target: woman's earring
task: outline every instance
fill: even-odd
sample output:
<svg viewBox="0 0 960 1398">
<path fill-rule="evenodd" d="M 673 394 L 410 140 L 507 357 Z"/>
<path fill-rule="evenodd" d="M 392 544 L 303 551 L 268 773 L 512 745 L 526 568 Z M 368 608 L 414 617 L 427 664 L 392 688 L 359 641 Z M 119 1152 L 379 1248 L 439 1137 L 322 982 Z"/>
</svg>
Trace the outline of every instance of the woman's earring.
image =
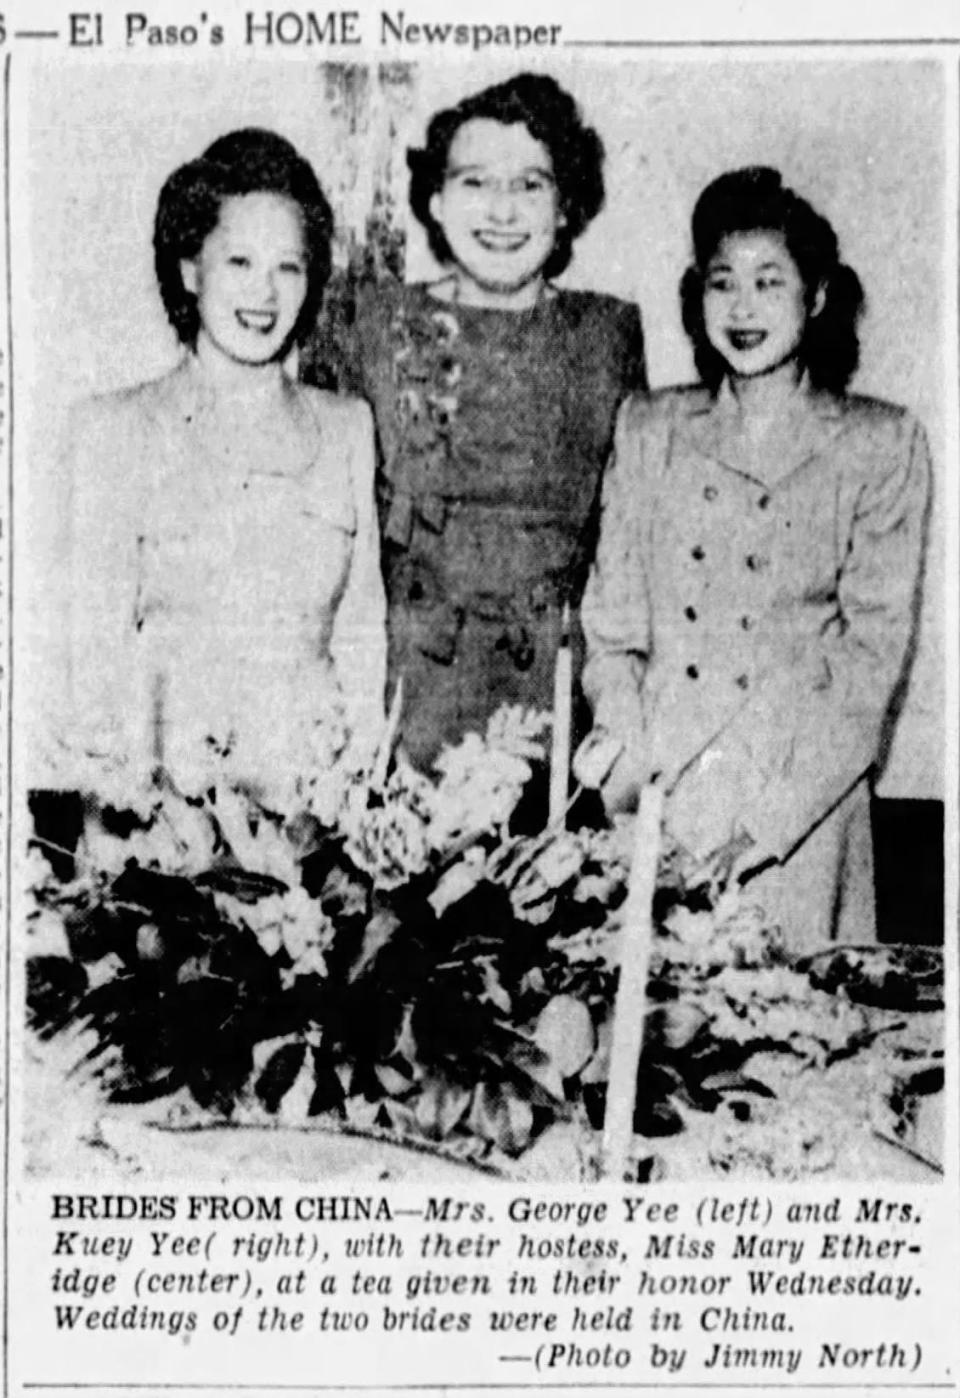
<svg viewBox="0 0 960 1398">
<path fill-rule="evenodd" d="M 196 297 L 198 289 L 198 280 L 197 267 L 195 261 L 191 259 L 181 259 L 180 264 L 180 270 L 181 280 L 185 291 Z"/>
</svg>

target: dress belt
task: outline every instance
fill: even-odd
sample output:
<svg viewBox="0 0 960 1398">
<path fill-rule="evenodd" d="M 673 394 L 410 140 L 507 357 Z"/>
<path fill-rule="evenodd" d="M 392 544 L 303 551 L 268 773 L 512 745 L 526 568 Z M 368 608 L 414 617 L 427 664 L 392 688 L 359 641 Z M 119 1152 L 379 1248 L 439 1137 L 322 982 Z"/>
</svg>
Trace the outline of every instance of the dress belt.
<svg viewBox="0 0 960 1398">
<path fill-rule="evenodd" d="M 503 592 L 484 589 L 464 592 L 438 600 L 410 601 L 409 592 L 391 598 L 391 605 L 418 618 L 423 634 L 417 643 L 421 651 L 440 664 L 449 665 L 455 658 L 462 629 L 468 616 L 490 628 L 490 646 L 494 651 L 506 651 L 520 672 L 530 669 L 536 657 L 536 633 L 543 618 L 549 614 L 559 614 L 566 596 L 554 578 L 546 577 L 517 592 Z"/>
</svg>

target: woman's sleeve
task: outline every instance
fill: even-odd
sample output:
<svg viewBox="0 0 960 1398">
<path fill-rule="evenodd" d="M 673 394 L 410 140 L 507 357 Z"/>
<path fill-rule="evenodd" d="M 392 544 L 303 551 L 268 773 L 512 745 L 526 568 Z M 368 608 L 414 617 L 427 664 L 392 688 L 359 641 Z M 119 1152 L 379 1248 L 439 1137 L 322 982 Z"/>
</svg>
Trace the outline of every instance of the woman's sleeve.
<svg viewBox="0 0 960 1398">
<path fill-rule="evenodd" d="M 383 724 L 386 659 L 386 600 L 381 568 L 379 539 L 374 498 L 375 452 L 372 414 L 366 405 L 356 401 L 351 407 L 350 441 L 351 445 L 350 464 L 356 523 L 348 576 L 334 622 L 331 651 L 351 730 L 362 746 L 373 746 L 380 738 Z"/>
<path fill-rule="evenodd" d="M 580 610 L 587 656 L 581 683 L 593 711 L 594 723 L 623 739 L 639 730 L 641 723 L 640 686 L 650 642 L 650 611 L 644 554 L 645 536 L 642 471 L 644 403 L 633 397 L 624 402 L 617 417 L 613 453 L 605 471 L 597 547 Z"/>
<path fill-rule="evenodd" d="M 751 698 L 679 784 L 667 812 L 671 828 L 683 844 L 685 832 L 701 830 L 701 854 L 728 837 L 731 805 L 739 805 L 740 823 L 764 858 L 783 859 L 877 763 L 890 719 L 892 702 L 907 680 L 918 621 L 930 500 L 930 459 L 925 433 L 906 413 L 893 426 L 898 438 L 894 451 L 878 449 L 884 469 L 862 487 L 853 512 L 846 555 L 838 582 L 838 612 L 821 636 L 781 659 L 760 682 Z M 727 829 L 707 829 L 712 808 L 727 812 Z M 743 795 L 731 803 L 733 790 Z"/>
</svg>

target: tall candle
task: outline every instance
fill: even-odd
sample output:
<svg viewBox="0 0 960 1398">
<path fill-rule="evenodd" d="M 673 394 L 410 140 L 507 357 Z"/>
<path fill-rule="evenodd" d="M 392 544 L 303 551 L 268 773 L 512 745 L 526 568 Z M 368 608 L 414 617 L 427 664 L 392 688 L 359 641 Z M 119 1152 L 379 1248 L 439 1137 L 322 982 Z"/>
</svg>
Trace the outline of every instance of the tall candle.
<svg viewBox="0 0 960 1398">
<path fill-rule="evenodd" d="M 570 604 L 565 604 L 563 609 L 561 635 L 555 662 L 553 713 L 548 819 L 550 826 L 562 825 L 565 820 L 568 794 L 571 753 L 572 705 L 572 657 L 570 643 Z"/>
<path fill-rule="evenodd" d="M 375 790 L 383 787 L 386 780 L 390 759 L 400 720 L 403 704 L 404 678 L 402 673 L 398 678 L 391 703 L 371 770 L 371 787 Z"/>
<path fill-rule="evenodd" d="M 653 902 L 660 848 L 664 793 L 658 785 L 649 784 L 642 787 L 635 827 L 630 875 L 620 934 L 621 954 L 620 974 L 613 1018 L 611 1051 L 602 1148 L 604 1177 L 623 1182 L 633 1133 L 633 1120 L 639 1063 L 647 1008 L 647 985 L 653 934 Z"/>
</svg>

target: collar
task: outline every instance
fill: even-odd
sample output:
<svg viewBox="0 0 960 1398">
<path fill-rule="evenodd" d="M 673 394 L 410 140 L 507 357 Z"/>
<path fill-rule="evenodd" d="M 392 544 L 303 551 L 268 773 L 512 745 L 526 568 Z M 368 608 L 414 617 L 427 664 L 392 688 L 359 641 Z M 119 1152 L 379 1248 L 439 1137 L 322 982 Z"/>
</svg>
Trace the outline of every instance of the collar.
<svg viewBox="0 0 960 1398">
<path fill-rule="evenodd" d="M 771 426 L 761 446 L 757 449 L 740 433 L 738 408 L 728 381 L 724 380 L 715 396 L 702 387 L 681 398 L 677 419 L 677 433 L 700 453 L 769 488 L 775 486 L 820 452 L 843 427 L 844 403 L 832 395 L 814 390 L 805 376 L 790 399 L 786 410 Z"/>
</svg>

